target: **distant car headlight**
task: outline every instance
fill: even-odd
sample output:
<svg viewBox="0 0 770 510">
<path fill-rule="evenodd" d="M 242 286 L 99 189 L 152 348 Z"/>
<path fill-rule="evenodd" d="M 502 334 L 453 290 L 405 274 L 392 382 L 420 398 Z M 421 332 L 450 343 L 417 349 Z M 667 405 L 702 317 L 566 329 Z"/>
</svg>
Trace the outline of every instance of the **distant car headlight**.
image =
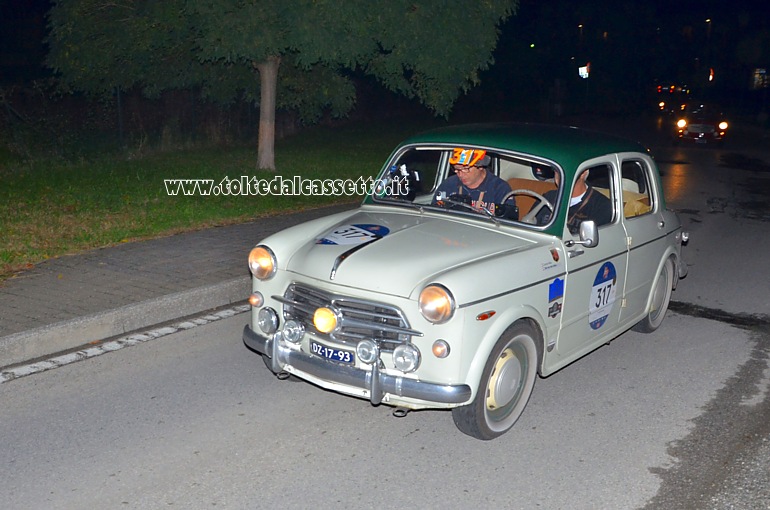
<svg viewBox="0 0 770 510">
<path fill-rule="evenodd" d="M 277 261 L 275 255 L 268 247 L 259 245 L 252 249 L 248 257 L 248 263 L 250 271 L 258 280 L 268 280 L 276 273 Z"/>
<path fill-rule="evenodd" d="M 413 344 L 400 344 L 393 350 L 393 360 L 395 368 L 403 372 L 411 372 L 415 370 L 419 367 L 421 357 L 420 352 Z"/>
<path fill-rule="evenodd" d="M 721 130 L 726 130 L 728 127 L 728 123 L 725 121 L 723 121 L 718 124 L 718 128 Z"/>
<path fill-rule="evenodd" d="M 687 121 L 684 119 L 679 119 L 676 124 L 679 129 L 683 128 L 687 125 Z"/>
<path fill-rule="evenodd" d="M 444 323 L 452 317 L 455 309 L 455 301 L 450 291 L 441 285 L 436 284 L 432 284 L 425 287 L 421 292 L 419 298 L 419 309 L 422 315 L 429 321 L 436 324 Z"/>
</svg>

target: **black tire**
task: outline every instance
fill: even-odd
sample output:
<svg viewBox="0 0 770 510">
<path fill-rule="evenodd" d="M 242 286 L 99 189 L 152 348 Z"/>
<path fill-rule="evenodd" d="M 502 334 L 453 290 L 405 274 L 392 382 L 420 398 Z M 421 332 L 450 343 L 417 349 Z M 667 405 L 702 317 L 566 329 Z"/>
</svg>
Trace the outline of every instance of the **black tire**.
<svg viewBox="0 0 770 510">
<path fill-rule="evenodd" d="M 668 309 L 673 288 L 674 268 L 672 260 L 669 258 L 664 264 L 653 286 L 650 307 L 645 317 L 631 329 L 635 331 L 645 333 L 652 333 L 661 325 Z"/>
<path fill-rule="evenodd" d="M 458 429 L 468 435 L 481 440 L 491 440 L 507 432 L 516 422 L 526 406 L 532 393 L 537 376 L 539 355 L 538 348 L 539 335 L 535 327 L 523 321 L 513 325 L 506 330 L 494 346 L 486 363 L 475 398 L 470 404 L 453 409 L 453 420 Z"/>
</svg>

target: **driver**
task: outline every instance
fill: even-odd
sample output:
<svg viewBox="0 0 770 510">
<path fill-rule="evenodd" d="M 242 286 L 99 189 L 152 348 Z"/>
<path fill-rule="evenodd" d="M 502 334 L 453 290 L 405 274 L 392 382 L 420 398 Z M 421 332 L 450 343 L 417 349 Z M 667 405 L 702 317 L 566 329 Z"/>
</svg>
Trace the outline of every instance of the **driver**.
<svg viewBox="0 0 770 510">
<path fill-rule="evenodd" d="M 437 190 L 432 202 L 435 205 L 441 202 L 446 196 L 454 200 L 469 203 L 472 208 L 480 212 L 482 208 L 493 216 L 511 189 L 509 183 L 487 170 L 492 158 L 486 154 L 486 150 L 454 148 L 449 161 L 454 170 L 454 174 L 443 181 Z M 506 202 L 506 207 L 515 207 L 515 200 L 511 197 Z"/>
</svg>

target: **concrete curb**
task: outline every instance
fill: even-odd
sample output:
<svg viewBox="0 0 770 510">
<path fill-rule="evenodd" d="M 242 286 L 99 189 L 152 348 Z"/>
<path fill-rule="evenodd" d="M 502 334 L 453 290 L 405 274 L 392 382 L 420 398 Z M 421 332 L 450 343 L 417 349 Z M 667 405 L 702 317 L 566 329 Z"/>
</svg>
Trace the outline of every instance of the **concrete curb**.
<svg viewBox="0 0 770 510">
<path fill-rule="evenodd" d="M 123 334 L 215 308 L 245 301 L 251 290 L 249 276 L 243 276 L 220 283 L 179 292 L 110 310 L 48 325 L 0 338 L 0 367 L 5 367 L 81 346 L 81 345 Z"/>
</svg>

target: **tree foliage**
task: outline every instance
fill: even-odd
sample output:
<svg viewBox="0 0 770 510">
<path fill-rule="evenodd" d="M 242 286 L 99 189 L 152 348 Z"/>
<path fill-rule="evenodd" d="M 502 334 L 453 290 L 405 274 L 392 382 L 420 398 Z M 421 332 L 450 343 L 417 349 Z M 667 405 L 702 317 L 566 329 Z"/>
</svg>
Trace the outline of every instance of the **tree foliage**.
<svg viewBox="0 0 770 510">
<path fill-rule="evenodd" d="M 226 102 L 241 98 L 256 100 L 260 92 L 255 77 L 259 66 L 269 61 L 280 62 L 276 107 L 297 110 L 304 119 L 312 121 L 325 109 L 342 116 L 354 105 L 355 93 L 347 74 L 353 70 L 373 76 L 390 90 L 418 100 L 439 115 L 447 115 L 458 96 L 479 82 L 479 72 L 492 64 L 492 52 L 497 44 L 499 24 L 515 11 L 519 0 L 378 0 L 163 0 L 57 0 L 50 11 L 49 66 L 58 72 L 67 87 L 92 93 L 110 94 L 117 87 L 124 89 L 139 87 L 150 97 L 168 89 L 199 87 L 206 97 Z"/>
</svg>

